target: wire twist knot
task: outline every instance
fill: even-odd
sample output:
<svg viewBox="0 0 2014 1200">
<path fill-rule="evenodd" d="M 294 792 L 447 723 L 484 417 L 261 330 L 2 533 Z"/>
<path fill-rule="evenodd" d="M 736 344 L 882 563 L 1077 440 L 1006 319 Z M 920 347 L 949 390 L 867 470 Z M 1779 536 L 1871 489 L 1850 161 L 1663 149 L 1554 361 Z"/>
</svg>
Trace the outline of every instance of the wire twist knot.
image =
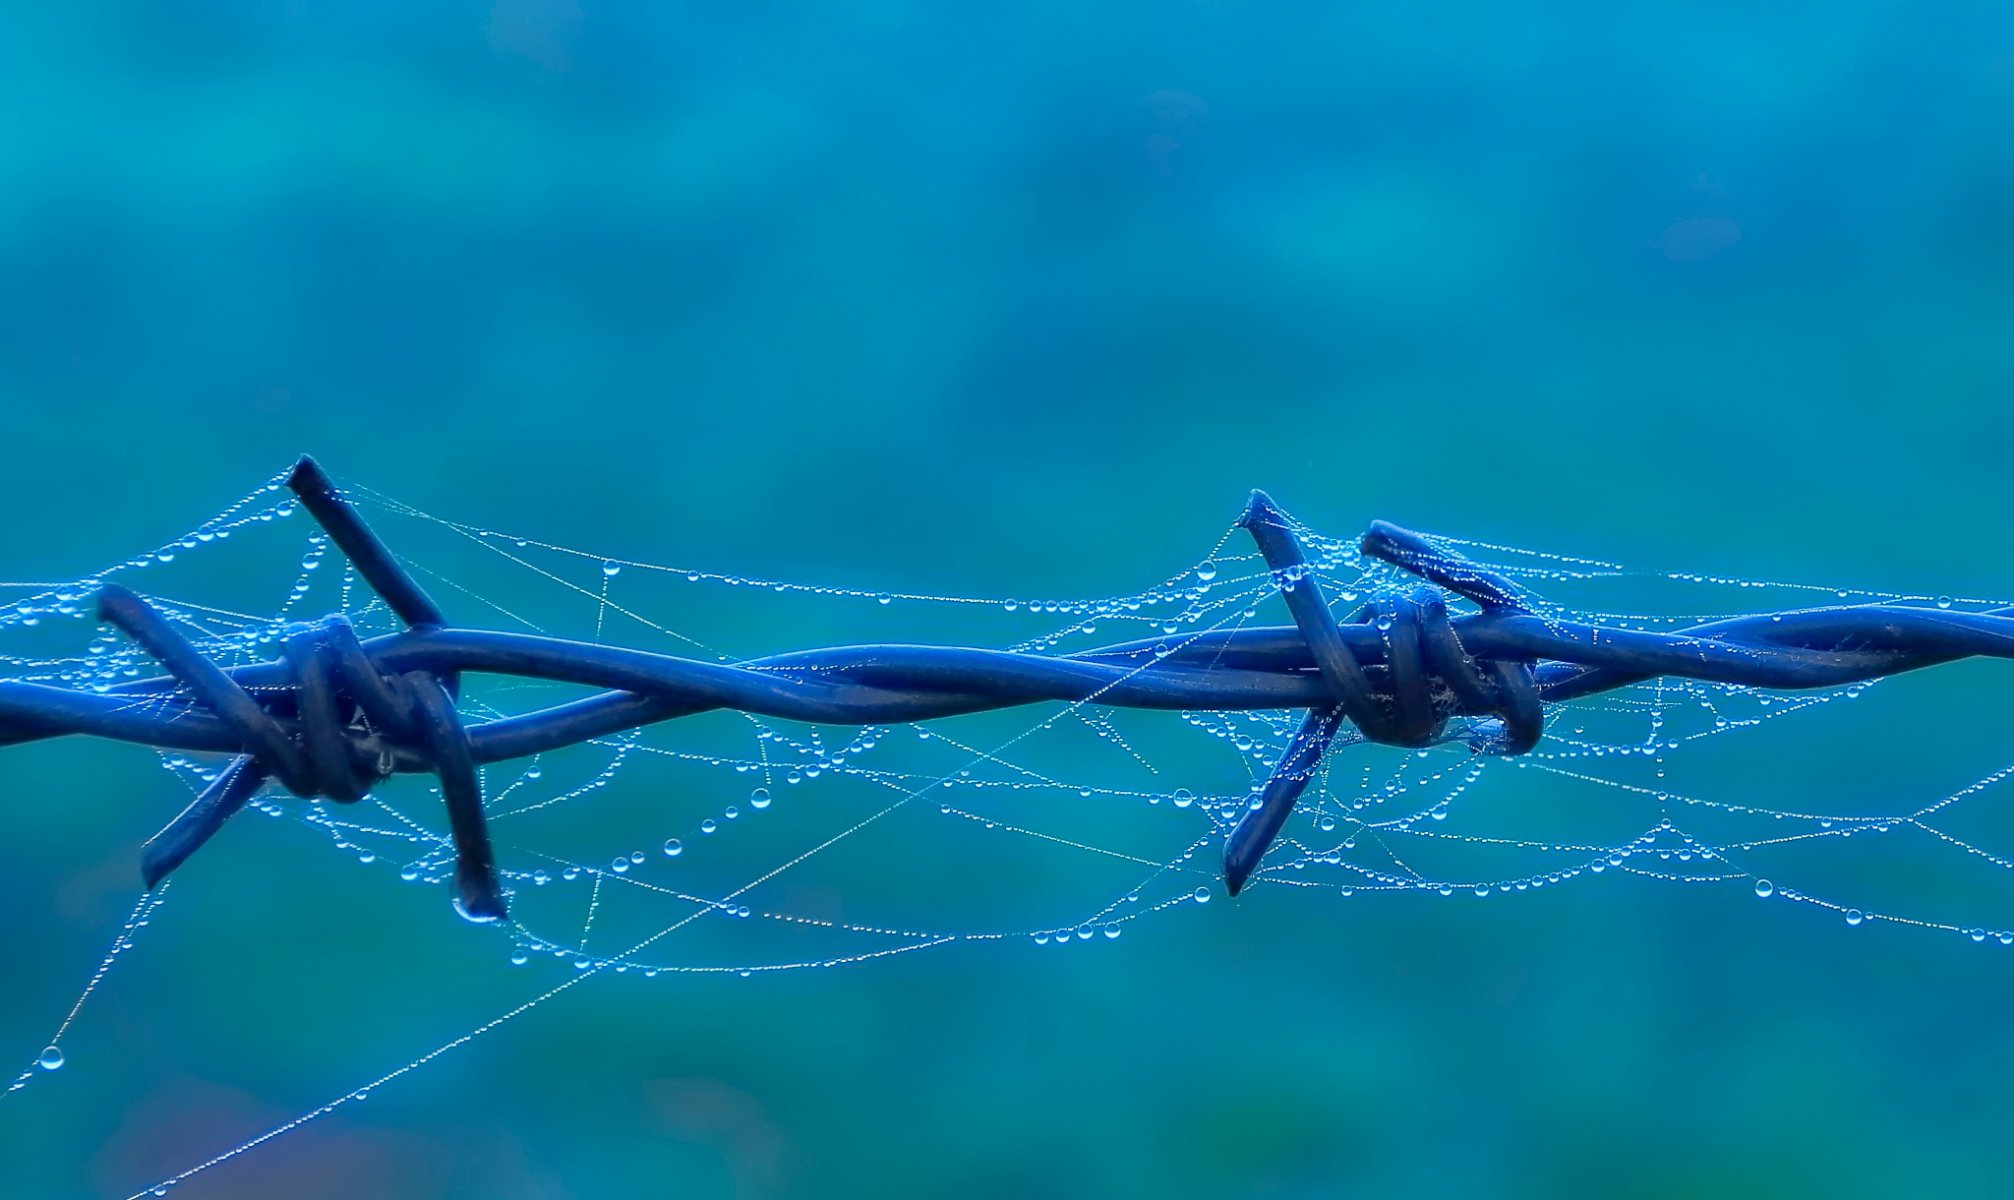
<svg viewBox="0 0 2014 1200">
<path fill-rule="evenodd" d="M 457 853 L 456 906 L 471 921 L 497 921 L 507 914 L 486 826 L 472 740 L 456 709 L 458 679 L 454 673 L 425 667 L 393 672 L 376 661 L 340 613 L 294 629 L 283 640 L 283 677 L 264 703 L 208 658 L 147 601 L 124 587 L 108 584 L 99 592 L 99 617 L 129 635 L 234 735 L 242 751 L 180 816 L 150 842 L 143 856 L 143 877 L 151 888 L 210 838 L 271 777 L 296 796 L 356 804 L 403 759 L 438 776 Z M 287 483 L 409 628 L 435 628 L 445 624 L 441 614 L 345 502 L 312 460 L 302 459 Z"/>
<path fill-rule="evenodd" d="M 1353 724 L 1365 740 L 1402 747 L 1424 747 L 1442 742 L 1453 714 L 1488 717 L 1470 727 L 1469 745 L 1480 754 L 1517 755 L 1535 748 L 1543 733 L 1542 705 L 1530 658 L 1472 655 L 1464 646 L 1440 591 L 1422 584 L 1405 593 L 1374 596 L 1348 622 L 1376 630 L 1377 643 L 1367 648 L 1371 662 L 1361 662 L 1344 635 L 1288 522 L 1264 492 L 1255 491 L 1239 523 L 1251 534 L 1271 572 L 1327 690 L 1331 705 L 1311 707 L 1271 776 L 1259 789 L 1225 845 L 1225 877 L 1230 893 L 1237 894 L 1281 830 L 1297 798 L 1306 789 L 1344 719 Z M 1439 550 L 1418 534 L 1378 520 L 1361 539 L 1360 551 L 1470 600 L 1488 613 L 1523 614 L 1528 608 L 1509 580 Z"/>
</svg>

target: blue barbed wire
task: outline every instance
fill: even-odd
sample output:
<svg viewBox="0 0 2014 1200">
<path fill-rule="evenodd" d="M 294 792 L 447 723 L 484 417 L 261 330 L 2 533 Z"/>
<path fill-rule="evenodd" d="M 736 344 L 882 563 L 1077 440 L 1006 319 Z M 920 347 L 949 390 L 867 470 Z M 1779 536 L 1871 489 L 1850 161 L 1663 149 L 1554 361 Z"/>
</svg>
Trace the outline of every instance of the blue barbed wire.
<svg viewBox="0 0 2014 1200">
<path fill-rule="evenodd" d="M 1288 520 L 1264 493 L 1255 491 L 1239 523 L 1255 541 L 1294 624 L 1202 632 L 1056 655 L 970 647 L 884 644 L 804 650 L 729 664 L 527 634 L 454 628 L 312 459 L 302 458 L 286 483 L 406 630 L 361 640 L 340 613 L 291 629 L 278 660 L 226 668 L 211 661 L 147 599 L 114 584 L 99 591 L 99 613 L 157 660 L 168 674 L 88 691 L 23 680 L 0 680 L 0 746 L 77 733 L 173 750 L 234 755 L 190 805 L 143 848 L 142 877 L 151 889 L 217 833 L 269 780 L 297 796 L 353 804 L 376 783 L 401 772 L 438 776 L 456 853 L 455 907 L 472 921 L 501 921 L 508 911 L 485 821 L 478 767 L 563 748 L 642 726 L 721 708 L 794 721 L 855 725 L 913 722 L 1050 701 L 1179 711 L 1305 709 L 1303 720 L 1225 841 L 1224 878 L 1233 896 L 1248 882 L 1346 723 L 1368 741 L 1415 748 L 1461 739 L 1478 755 L 1528 753 L 1543 737 L 1547 707 L 1663 676 L 1783 691 L 1847 685 L 1966 657 L 2014 657 L 2014 608 L 1975 613 L 1897 604 L 1847 605 L 1732 617 L 1663 633 L 1586 623 L 1543 614 L 1514 583 L 1424 536 L 1380 520 L 1360 540 L 1362 553 L 1420 579 L 1410 591 L 1376 596 L 1339 622 Z M 456 708 L 462 674 L 492 673 L 603 689 L 572 702 L 471 725 Z M 1448 598 L 1467 600 L 1478 611 L 1450 614 Z"/>
</svg>

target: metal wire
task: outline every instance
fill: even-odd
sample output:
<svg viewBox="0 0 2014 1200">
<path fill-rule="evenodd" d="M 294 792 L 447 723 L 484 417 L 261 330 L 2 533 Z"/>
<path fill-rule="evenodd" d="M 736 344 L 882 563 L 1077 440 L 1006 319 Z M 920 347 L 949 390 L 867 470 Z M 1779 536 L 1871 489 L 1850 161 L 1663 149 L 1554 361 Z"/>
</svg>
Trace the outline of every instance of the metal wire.
<svg viewBox="0 0 2014 1200">
<path fill-rule="evenodd" d="M 1737 617 L 1659 633 L 1540 616 L 1514 584 L 1411 531 L 1377 521 L 1362 538 L 1361 551 L 1423 581 L 1407 594 L 1377 597 L 1339 623 L 1285 517 L 1257 491 L 1241 519 L 1268 565 L 1294 623 L 1131 642 L 1061 656 L 968 647 L 869 645 L 804 650 L 730 665 L 518 633 L 454 628 L 313 461 L 303 457 L 287 484 L 407 630 L 361 641 L 338 614 L 291 632 L 278 660 L 226 669 L 211 662 L 144 598 L 113 584 L 100 591 L 98 612 L 157 659 L 167 675 L 88 692 L 21 680 L 0 681 L 0 746 L 77 733 L 183 751 L 233 753 L 211 784 L 143 850 L 143 877 L 151 888 L 211 837 L 270 779 L 296 795 L 350 803 L 396 772 L 438 776 L 457 854 L 455 905 L 472 921 L 502 920 L 507 908 L 485 823 L 477 768 L 720 707 L 781 719 L 848 725 L 902 723 L 1050 701 L 1171 710 L 1306 709 L 1306 717 L 1225 843 L 1225 884 L 1235 895 L 1258 867 L 1346 721 L 1371 742 L 1420 747 L 1460 737 L 1478 754 L 1521 755 L 1542 739 L 1546 707 L 1661 676 L 1770 689 L 1833 687 L 1971 656 L 2014 657 L 2014 608 L 1978 613 L 1890 604 L 1840 606 Z M 503 674 L 603 689 L 581 700 L 473 725 L 456 708 L 461 673 Z M 1480 611 L 1451 617 L 1447 596 L 1467 599 Z"/>
</svg>

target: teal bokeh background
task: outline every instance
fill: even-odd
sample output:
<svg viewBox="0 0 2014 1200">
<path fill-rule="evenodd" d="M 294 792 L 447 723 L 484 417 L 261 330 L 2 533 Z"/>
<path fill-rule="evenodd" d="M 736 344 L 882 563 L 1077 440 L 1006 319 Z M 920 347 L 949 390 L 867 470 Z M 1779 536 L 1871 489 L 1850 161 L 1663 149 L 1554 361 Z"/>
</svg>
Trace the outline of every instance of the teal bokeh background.
<svg viewBox="0 0 2014 1200">
<path fill-rule="evenodd" d="M 1747 575 L 1961 594 L 2010 593 L 2005 514 L 2014 509 L 2014 18 L 1999 4 L 1662 5 L 1623 15 L 1568 5 L 663 6 L 503 0 L 445 5 L 64 5 L 13 14 L 0 49 L 0 575 L 64 578 L 157 544 L 312 449 L 338 475 L 444 515 L 646 558 L 917 592 L 1106 594 L 1192 562 L 1256 484 L 1336 533 L 1376 516 L 1493 541 Z M 759 983 L 588 987 L 181 1192 L 193 1196 L 2005 1195 L 2011 959 L 1958 938 L 1842 924 L 1730 891 L 1608 880 L 1486 904 L 1307 904 L 1258 891 L 1077 957 L 977 948 Z M 528 988 L 431 895 L 385 888 L 323 850 L 265 832 L 262 852 L 218 847 L 67 1041 L 73 1065 L 0 1104 L 0 1191 L 21 1196 L 125 1195 L 471 1028 Z M 162 777 L 133 751 L 70 743 L 7 751 L 0 1028 L 25 1062 L 73 996 L 132 897 L 133 846 L 162 819 Z M 2001 766 L 2005 673 L 1986 666 L 1907 681 L 1891 702 L 1915 720 L 1839 785 L 1907 808 Z M 1839 725 L 1772 729 L 1721 793 L 1794 798 L 1846 750 Z M 1014 903 L 1001 892 L 946 897 L 947 917 L 984 924 Z"/>
</svg>

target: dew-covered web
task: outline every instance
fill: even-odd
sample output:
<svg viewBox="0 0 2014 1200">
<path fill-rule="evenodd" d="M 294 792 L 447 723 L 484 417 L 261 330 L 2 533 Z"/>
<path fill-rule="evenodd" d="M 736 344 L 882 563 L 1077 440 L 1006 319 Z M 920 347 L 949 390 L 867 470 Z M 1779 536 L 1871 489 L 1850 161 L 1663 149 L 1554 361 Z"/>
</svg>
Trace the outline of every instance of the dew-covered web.
<svg viewBox="0 0 2014 1200">
<path fill-rule="evenodd" d="M 605 972 L 659 979 L 835 969 L 925 950 L 1017 940 L 1075 953 L 1222 901 L 1220 847 L 1300 720 L 1299 712 L 1145 712 L 1101 706 L 1095 698 L 891 727 L 808 726 L 726 711 L 701 714 L 484 770 L 484 795 L 513 919 L 499 930 L 468 928 L 533 980 L 530 999 L 258 1138 L 191 1165 L 164 1188 L 327 1113 Z M 1459 740 L 1421 751 L 1338 739 L 1245 896 L 1246 920 L 1305 920 L 1310 905 L 1472 899 L 1635 878 L 1739 889 L 1862 925 L 1888 922 L 2014 945 L 2014 829 L 1990 798 L 2014 764 L 1940 762 L 1906 772 L 1907 793 L 1864 783 L 1870 762 L 1904 760 L 1926 689 L 1958 686 L 1928 673 L 1867 685 L 1786 693 L 1668 678 L 1553 707 L 1537 750 L 1514 759 L 1475 755 Z M 1234 525 L 1188 567 L 1134 593 L 1093 598 L 944 596 L 901 591 L 902 562 L 877 565 L 888 591 L 717 572 L 572 548 L 456 522 L 355 487 L 347 493 L 458 625 L 544 633 L 732 664 L 786 649 L 874 642 L 940 643 L 1065 653 L 1146 637 L 1174 650 L 1210 631 L 1285 622 L 1277 580 Z M 161 548 L 77 581 L 3 585 L 0 666 L 8 677 L 102 690 L 160 669 L 120 634 L 92 622 L 94 588 L 114 578 L 145 594 L 220 665 L 271 660 L 290 624 L 342 611 L 365 638 L 400 626 L 276 479 Z M 2006 604 L 1657 570 L 1447 538 L 1449 543 L 1542 599 L 1541 613 L 1624 628 L 1669 629 L 1729 614 L 1882 600 L 1971 610 Z M 269 786 L 252 811 L 297 828 L 284 853 L 332 851 L 357 863 L 355 887 L 445 889 L 455 866 L 437 788 L 405 775 L 355 805 L 296 800 Z M 1339 611 L 1418 580 L 1360 555 L 1356 542 L 1295 524 L 1318 580 Z M 64 1066 L 63 1037 L 177 887 L 203 887 L 199 858 L 171 883 L 141 898 L 71 1010 L 9 1091 Z M 579 688 L 469 675 L 459 705 L 469 724 L 563 702 Z M 158 825 L 217 774 L 223 759 L 159 752 L 161 808 L 106 819 Z M 202 856 L 238 853 L 244 840 L 227 830 Z M 1811 722 L 1778 745 L 1762 729 Z"/>
</svg>

